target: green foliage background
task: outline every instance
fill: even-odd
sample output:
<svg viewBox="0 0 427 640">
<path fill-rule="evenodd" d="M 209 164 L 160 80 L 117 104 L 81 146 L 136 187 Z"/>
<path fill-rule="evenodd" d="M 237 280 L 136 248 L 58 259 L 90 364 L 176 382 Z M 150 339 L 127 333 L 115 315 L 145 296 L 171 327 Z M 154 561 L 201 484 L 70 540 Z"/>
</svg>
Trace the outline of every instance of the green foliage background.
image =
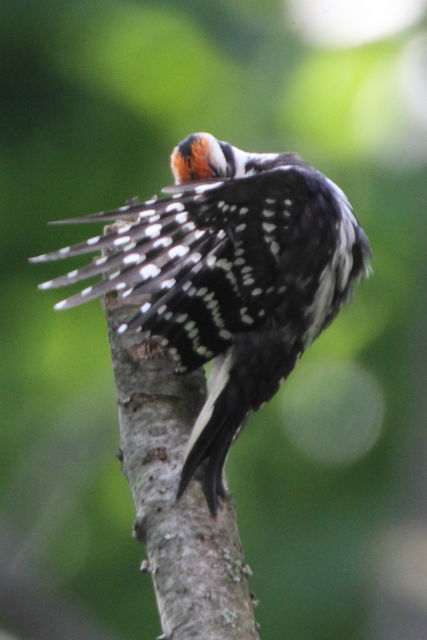
<svg viewBox="0 0 427 640">
<path fill-rule="evenodd" d="M 59 274 L 60 265 L 28 266 L 26 257 L 81 240 L 87 229 L 46 227 L 45 222 L 118 206 L 131 196 L 149 197 L 171 182 L 167 159 L 173 145 L 192 131 L 207 131 L 242 148 L 256 151 L 295 150 L 344 188 L 372 242 L 374 276 L 358 290 L 355 300 L 303 359 L 296 374 L 269 405 L 253 418 L 229 457 L 229 477 L 238 509 L 247 559 L 254 572 L 252 588 L 260 603 L 257 614 L 263 639 L 319 640 L 418 637 L 383 630 L 395 611 L 407 606 L 427 628 L 427 585 L 406 591 L 390 568 L 388 549 L 409 548 L 415 528 L 427 541 L 424 461 L 426 302 L 426 154 L 419 153 L 425 129 L 411 120 L 396 80 L 402 53 L 413 38 L 426 31 L 426 20 L 392 38 L 349 49 L 320 49 L 301 39 L 277 1 L 218 2 L 105 0 L 16 2 L 0 6 L 1 127 L 0 132 L 2 239 L 1 387 L 1 516 L 4 523 L 3 560 L 13 581 L 25 584 L 42 597 L 49 618 L 49 598 L 72 607 L 76 622 L 87 619 L 116 639 L 153 638 L 160 632 L 149 578 L 137 572 L 143 550 L 129 537 L 134 514 L 128 489 L 113 454 L 118 444 L 114 390 L 102 310 L 97 302 L 65 313 L 54 313 L 51 307 L 61 294 L 37 292 L 35 284 Z M 348 436 L 356 436 L 355 448 L 327 457 L 339 440 L 342 415 L 358 416 L 363 405 L 367 405 L 367 442 L 357 440 L 357 418 Z M 4 630 L 16 637 L 27 637 L 3 597 L 0 602 Z M 324 438 L 325 410 L 341 417 Z M 310 383 L 316 370 L 324 384 L 319 399 Z M 340 371 L 349 376 L 348 386 L 338 394 Z M 385 583 L 393 578 L 398 586 L 390 593 Z"/>
</svg>

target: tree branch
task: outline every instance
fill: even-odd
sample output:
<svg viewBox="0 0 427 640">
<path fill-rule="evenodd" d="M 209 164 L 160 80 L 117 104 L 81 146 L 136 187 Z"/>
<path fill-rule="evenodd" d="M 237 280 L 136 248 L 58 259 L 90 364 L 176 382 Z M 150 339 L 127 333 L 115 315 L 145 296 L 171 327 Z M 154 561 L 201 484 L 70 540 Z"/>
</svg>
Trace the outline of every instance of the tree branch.
<svg viewBox="0 0 427 640">
<path fill-rule="evenodd" d="M 115 330 L 122 322 L 128 322 L 138 309 L 111 295 L 106 298 L 106 311 L 119 408 L 120 432 L 120 456 L 123 472 L 129 483 L 136 510 L 135 537 L 145 545 L 148 558 L 141 567 L 152 575 L 164 637 L 171 640 L 259 640 L 248 583 L 249 567 L 245 564 L 232 501 L 228 497 L 223 503 L 215 519 L 210 514 L 199 482 L 192 481 L 179 503 L 175 498 L 186 445 L 191 428 L 205 395 L 204 374 L 200 371 L 177 377 L 173 372 L 174 366 L 156 342 L 142 341 L 139 333 L 119 334 Z"/>
</svg>

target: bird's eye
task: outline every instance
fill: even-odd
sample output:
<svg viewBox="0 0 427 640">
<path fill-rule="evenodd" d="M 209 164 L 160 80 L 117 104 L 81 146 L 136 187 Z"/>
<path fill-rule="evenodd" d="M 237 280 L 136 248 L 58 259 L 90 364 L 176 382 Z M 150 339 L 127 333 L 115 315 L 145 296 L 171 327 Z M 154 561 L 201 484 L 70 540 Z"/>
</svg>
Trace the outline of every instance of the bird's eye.
<svg viewBox="0 0 427 640">
<path fill-rule="evenodd" d="M 214 166 L 210 163 L 209 164 L 210 169 L 211 167 L 212 173 L 212 177 L 221 177 L 222 174 L 221 173 L 218 168 Z"/>
</svg>

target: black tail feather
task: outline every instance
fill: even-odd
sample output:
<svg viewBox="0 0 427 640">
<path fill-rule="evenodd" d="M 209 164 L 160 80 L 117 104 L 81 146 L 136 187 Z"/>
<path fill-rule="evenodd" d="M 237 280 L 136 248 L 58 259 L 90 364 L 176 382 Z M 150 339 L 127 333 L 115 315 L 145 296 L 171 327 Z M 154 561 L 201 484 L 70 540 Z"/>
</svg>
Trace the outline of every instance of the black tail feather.
<svg viewBox="0 0 427 640">
<path fill-rule="evenodd" d="M 225 498 L 226 492 L 223 482 L 223 469 L 228 452 L 234 438 L 229 436 L 223 440 L 217 439 L 214 444 L 210 452 L 208 462 L 204 473 L 203 484 L 203 489 L 212 517 L 216 516 L 219 500 Z"/>
<path fill-rule="evenodd" d="M 219 500 L 227 495 L 222 480 L 223 469 L 229 448 L 243 426 L 250 412 L 256 410 L 273 395 L 280 385 L 281 381 L 289 375 L 302 351 L 302 346 L 297 342 L 290 348 L 284 351 L 282 337 L 272 331 L 261 334 L 249 333 L 235 337 L 233 344 L 228 351 L 217 359 L 208 384 L 209 394 L 206 402 L 196 421 L 193 431 L 192 445 L 184 462 L 177 497 L 181 497 L 187 486 L 199 467 L 202 478 L 202 486 L 211 514 L 216 516 Z"/>
<path fill-rule="evenodd" d="M 225 499 L 226 493 L 223 483 L 223 469 L 229 449 L 236 435 L 241 428 L 248 413 L 242 409 L 235 397 L 235 402 L 230 402 L 230 388 L 226 387 L 216 401 L 212 415 L 185 460 L 182 471 L 177 496 L 177 500 L 181 497 L 198 468 L 201 467 L 202 477 L 202 488 L 206 498 L 209 509 L 214 518 L 217 513 L 219 499 Z"/>
</svg>

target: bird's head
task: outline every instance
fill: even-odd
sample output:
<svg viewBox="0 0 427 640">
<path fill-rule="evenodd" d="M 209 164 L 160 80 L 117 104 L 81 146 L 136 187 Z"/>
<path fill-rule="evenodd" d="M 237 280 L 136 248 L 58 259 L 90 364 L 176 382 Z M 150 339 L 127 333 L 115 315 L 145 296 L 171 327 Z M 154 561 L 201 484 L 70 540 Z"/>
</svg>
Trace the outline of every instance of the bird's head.
<svg viewBox="0 0 427 640">
<path fill-rule="evenodd" d="M 209 133 L 196 133 L 188 136 L 183 140 L 173 149 L 171 157 L 171 166 L 176 184 L 222 177 L 230 177 L 234 175 L 235 171 L 232 149 L 231 146 L 218 140 Z"/>
</svg>

